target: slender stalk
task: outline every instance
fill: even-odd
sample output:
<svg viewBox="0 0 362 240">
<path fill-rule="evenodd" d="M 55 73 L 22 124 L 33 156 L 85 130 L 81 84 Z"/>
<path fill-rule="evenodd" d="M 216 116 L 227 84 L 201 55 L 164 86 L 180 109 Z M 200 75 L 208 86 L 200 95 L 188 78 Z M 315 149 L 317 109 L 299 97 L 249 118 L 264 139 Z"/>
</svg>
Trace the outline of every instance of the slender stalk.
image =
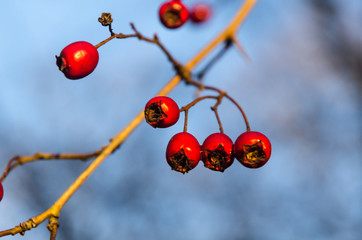
<svg viewBox="0 0 362 240">
<path fill-rule="evenodd" d="M 0 178 L 0 182 L 2 182 L 13 169 L 18 166 L 21 165 L 28 163 L 33 162 L 40 160 L 78 160 L 85 161 L 100 154 L 102 152 L 103 148 L 90 153 L 59 153 L 59 154 L 40 152 L 33 154 L 35 155 L 27 156 L 15 156 L 9 160 L 9 161 L 5 170 L 3 174 Z"/>
<path fill-rule="evenodd" d="M 205 99 L 211 98 L 216 99 L 219 101 L 219 97 L 215 96 L 202 96 L 204 97 L 200 97 L 192 101 L 192 102 L 185 106 L 180 109 L 180 112 L 184 111 L 185 113 L 184 130 L 184 132 L 187 132 L 188 116 L 189 109 L 195 105 L 199 102 Z M 220 122 L 219 123 L 220 125 Z M 221 125 L 220 126 L 221 128 Z"/>
<path fill-rule="evenodd" d="M 233 104 L 234 102 L 235 107 L 236 105 L 237 107 L 241 113 L 245 122 L 246 127 L 247 129 L 245 130 L 250 131 L 250 125 L 246 115 L 244 111 L 240 106 L 233 98 L 226 94 L 225 97 L 227 97 Z"/>
</svg>

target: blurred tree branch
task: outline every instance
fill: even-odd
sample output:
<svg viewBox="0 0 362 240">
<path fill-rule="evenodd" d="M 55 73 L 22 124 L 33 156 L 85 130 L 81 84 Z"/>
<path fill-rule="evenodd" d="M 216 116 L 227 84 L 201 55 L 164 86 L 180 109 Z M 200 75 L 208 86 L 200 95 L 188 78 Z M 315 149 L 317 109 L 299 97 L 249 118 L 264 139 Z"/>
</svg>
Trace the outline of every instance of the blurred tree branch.
<svg viewBox="0 0 362 240">
<path fill-rule="evenodd" d="M 349 35 L 343 22 L 342 19 L 341 13 L 336 1 L 328 0 L 309 0 L 309 4 L 315 12 L 319 26 L 321 31 L 319 31 L 322 42 L 326 43 L 326 49 L 328 50 L 330 63 L 335 67 L 342 72 L 346 72 L 357 85 L 360 92 L 362 89 L 362 42 L 355 41 L 356 39 Z M 362 99 L 362 95 L 358 96 Z"/>
</svg>

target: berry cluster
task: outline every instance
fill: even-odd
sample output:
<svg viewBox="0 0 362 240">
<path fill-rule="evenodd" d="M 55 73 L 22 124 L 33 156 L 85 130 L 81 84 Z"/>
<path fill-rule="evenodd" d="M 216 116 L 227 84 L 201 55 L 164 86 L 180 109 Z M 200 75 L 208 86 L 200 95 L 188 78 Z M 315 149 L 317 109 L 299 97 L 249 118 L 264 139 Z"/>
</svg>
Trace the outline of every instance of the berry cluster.
<svg viewBox="0 0 362 240">
<path fill-rule="evenodd" d="M 230 138 L 224 133 L 213 133 L 206 138 L 201 146 L 195 137 L 186 131 L 181 132 L 174 135 L 169 142 L 166 151 L 166 158 L 167 162 L 171 167 L 171 169 L 182 173 L 188 172 L 197 166 L 200 160 L 203 162 L 205 167 L 215 171 L 223 172 L 226 169 L 231 166 L 235 158 L 244 166 L 250 168 L 257 168 L 261 167 L 269 160 L 271 153 L 271 144 L 267 137 L 262 133 L 248 130 L 240 135 L 237 139 L 234 144 Z M 173 99 L 165 96 L 157 96 L 148 101 L 144 110 L 146 122 L 155 128 L 164 128 L 172 126 L 178 121 L 181 110 Z"/>
<path fill-rule="evenodd" d="M 165 2 L 160 6 L 159 11 L 159 17 L 162 24 L 166 27 L 172 29 L 178 28 L 185 24 L 189 18 L 193 23 L 198 24 L 204 22 L 210 18 L 211 12 L 211 8 L 209 5 L 202 3 L 196 4 L 189 9 L 179 0 L 171 0 L 166 2 Z"/>
<path fill-rule="evenodd" d="M 167 147 L 166 154 L 167 161 L 173 170 L 184 173 L 196 167 L 200 160 L 204 162 L 204 166 L 212 170 L 223 172 L 226 169 L 231 166 L 235 158 L 246 167 L 251 168 L 258 168 L 262 166 L 269 160 L 271 152 L 271 144 L 267 137 L 261 133 L 257 132 L 251 131 L 244 113 L 240 106 L 229 96 L 224 92 L 214 87 L 203 85 L 199 82 L 187 77 L 181 70 L 177 72 L 186 82 L 199 88 L 213 90 L 219 93 L 219 96 L 205 96 L 197 99 L 182 109 L 169 97 L 161 96 L 153 98 L 146 104 L 144 112 L 147 123 L 156 128 L 166 128 L 175 124 L 179 120 L 180 111 L 185 111 L 185 124 L 184 131 L 179 133 L 172 137 Z M 99 57 L 97 48 L 113 38 L 137 37 L 140 39 L 160 45 L 157 36 L 153 39 L 146 38 L 138 32 L 132 24 L 131 25 L 135 33 L 130 35 L 116 34 L 112 31 L 111 24 L 113 20 L 110 13 L 103 13 L 98 20 L 104 26 L 108 26 L 111 36 L 107 39 L 96 46 L 84 41 L 80 41 L 72 43 L 64 48 L 56 59 L 57 65 L 68 79 L 79 79 L 91 74 L 98 64 Z M 187 117 L 188 109 L 201 100 L 207 98 L 212 98 L 217 100 L 217 104 L 211 109 L 215 112 L 220 128 L 220 133 L 214 133 L 207 137 L 201 146 L 193 135 L 187 133 Z M 210 7 L 205 4 L 197 4 L 192 7 L 190 12 L 180 0 L 171 0 L 162 4 L 159 10 L 160 21 L 168 28 L 177 28 L 181 26 L 190 18 L 193 22 L 198 23 L 205 21 L 210 15 Z M 228 136 L 224 134 L 217 111 L 217 107 L 220 103 L 223 97 L 229 98 L 239 109 L 242 113 L 247 126 L 247 131 L 240 135 L 234 143 Z M 180 68 L 178 62 L 172 58 L 168 52 L 165 52 L 169 57 L 176 69 Z M 225 50 L 231 43 L 227 42 Z"/>
</svg>

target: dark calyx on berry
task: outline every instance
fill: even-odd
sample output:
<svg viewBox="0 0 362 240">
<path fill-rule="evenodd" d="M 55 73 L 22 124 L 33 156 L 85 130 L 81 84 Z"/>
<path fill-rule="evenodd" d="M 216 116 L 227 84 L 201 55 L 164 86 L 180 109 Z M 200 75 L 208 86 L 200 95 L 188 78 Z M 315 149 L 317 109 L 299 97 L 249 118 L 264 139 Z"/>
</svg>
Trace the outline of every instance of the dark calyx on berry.
<svg viewBox="0 0 362 240">
<path fill-rule="evenodd" d="M 182 173 L 184 174 L 184 173 L 189 171 L 192 169 L 189 158 L 186 155 L 183 148 L 180 151 L 169 157 L 168 161 L 170 166 L 171 166 L 171 169 Z"/>
<path fill-rule="evenodd" d="M 66 70 L 67 66 L 64 58 L 60 56 L 55 56 L 56 58 L 56 64 L 61 72 L 64 72 Z"/>
<path fill-rule="evenodd" d="M 243 145 L 244 155 L 243 157 L 246 164 L 253 168 L 257 168 L 263 165 L 267 159 L 267 155 L 265 153 L 263 149 L 263 145 L 261 141 L 258 141 L 257 143 L 250 145 Z"/>
<path fill-rule="evenodd" d="M 204 150 L 206 154 L 208 162 L 206 164 L 205 162 L 205 167 L 207 167 L 213 170 L 219 171 L 223 172 L 228 166 L 227 165 L 228 160 L 230 157 L 226 151 L 224 150 L 224 146 L 221 144 L 219 144 L 218 148 L 214 150 L 208 150 L 206 149 Z"/>
<path fill-rule="evenodd" d="M 167 118 L 167 116 L 162 109 L 161 105 L 161 101 L 157 102 L 155 102 L 150 104 L 146 109 L 145 107 L 145 116 L 147 123 L 148 123 L 152 126 L 155 127 L 156 124 L 160 121 L 166 118 Z"/>
<path fill-rule="evenodd" d="M 180 11 L 172 9 L 170 9 L 164 14 L 163 19 L 167 24 L 168 25 L 172 27 L 173 26 L 178 26 L 182 24 L 181 16 L 180 15 Z"/>
</svg>

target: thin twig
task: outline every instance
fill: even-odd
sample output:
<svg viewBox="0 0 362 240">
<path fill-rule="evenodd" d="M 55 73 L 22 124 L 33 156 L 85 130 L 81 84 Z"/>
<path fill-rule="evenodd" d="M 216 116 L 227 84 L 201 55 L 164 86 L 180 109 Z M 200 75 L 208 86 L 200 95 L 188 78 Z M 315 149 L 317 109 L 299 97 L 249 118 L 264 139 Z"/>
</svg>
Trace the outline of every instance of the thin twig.
<svg viewBox="0 0 362 240">
<path fill-rule="evenodd" d="M 4 172 L 0 179 L 1 183 L 13 169 L 18 166 L 21 165 L 28 163 L 33 162 L 40 160 L 78 160 L 85 161 L 90 159 L 90 158 L 98 156 L 103 150 L 103 148 L 93 152 L 87 153 L 59 153 L 59 154 L 40 152 L 33 154 L 35 155 L 27 156 L 21 156 L 17 155 L 13 157 L 10 159 Z"/>
</svg>

